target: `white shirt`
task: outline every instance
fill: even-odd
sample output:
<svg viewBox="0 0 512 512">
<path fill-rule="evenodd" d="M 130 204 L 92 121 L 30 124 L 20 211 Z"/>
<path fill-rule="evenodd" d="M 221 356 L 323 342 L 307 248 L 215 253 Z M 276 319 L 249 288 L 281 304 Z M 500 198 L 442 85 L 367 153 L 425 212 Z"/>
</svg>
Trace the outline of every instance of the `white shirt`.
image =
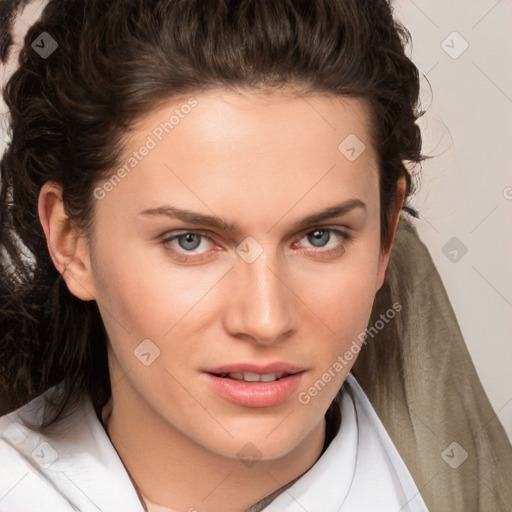
<svg viewBox="0 0 512 512">
<path fill-rule="evenodd" d="M 42 413 L 43 397 L 40 396 L 18 410 L 0 418 L 0 512 L 66 512 L 71 511 L 142 512 L 143 508 L 129 477 L 118 455 L 96 415 L 90 400 L 85 400 L 82 406 L 57 425 L 57 432 L 41 434 L 34 432 L 22 424 L 21 417 L 36 420 Z M 342 420 L 339 432 L 316 463 L 290 487 L 272 501 L 263 511 L 272 512 L 428 512 L 427 508 L 409 472 L 369 401 L 354 377 L 348 374 L 341 400 Z"/>
</svg>

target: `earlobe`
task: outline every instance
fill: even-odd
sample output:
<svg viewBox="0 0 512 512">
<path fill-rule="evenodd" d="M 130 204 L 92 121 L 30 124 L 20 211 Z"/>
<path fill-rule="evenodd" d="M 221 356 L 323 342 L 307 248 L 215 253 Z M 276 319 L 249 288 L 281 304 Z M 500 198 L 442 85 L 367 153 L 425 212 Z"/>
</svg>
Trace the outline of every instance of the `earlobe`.
<svg viewBox="0 0 512 512">
<path fill-rule="evenodd" d="M 62 188 L 58 183 L 48 182 L 43 185 L 39 195 L 38 206 L 39 219 L 46 237 L 49 254 L 57 270 L 63 277 L 71 293 L 84 301 L 95 299 L 88 244 L 84 237 L 80 235 L 65 212 L 62 196 Z"/>
</svg>

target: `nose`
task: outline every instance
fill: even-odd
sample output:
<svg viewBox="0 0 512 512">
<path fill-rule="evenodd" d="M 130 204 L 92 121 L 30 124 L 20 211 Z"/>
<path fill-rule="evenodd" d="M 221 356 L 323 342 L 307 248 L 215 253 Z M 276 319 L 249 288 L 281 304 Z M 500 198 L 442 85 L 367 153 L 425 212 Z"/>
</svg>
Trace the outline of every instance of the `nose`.
<svg viewBox="0 0 512 512">
<path fill-rule="evenodd" d="M 250 339 L 260 344 L 272 344 L 288 338 L 296 327 L 297 319 L 293 293 L 285 282 L 284 276 L 274 261 L 270 268 L 269 262 L 264 253 L 256 261 L 249 263 L 240 260 L 231 276 L 230 288 L 231 298 L 225 311 L 223 319 L 225 329 L 233 336 L 242 339 Z"/>
</svg>

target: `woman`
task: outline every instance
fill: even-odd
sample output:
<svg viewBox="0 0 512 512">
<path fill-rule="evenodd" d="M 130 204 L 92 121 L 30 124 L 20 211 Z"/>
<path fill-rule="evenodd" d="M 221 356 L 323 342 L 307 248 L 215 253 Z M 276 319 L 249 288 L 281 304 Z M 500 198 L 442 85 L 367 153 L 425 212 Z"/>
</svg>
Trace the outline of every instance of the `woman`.
<svg viewBox="0 0 512 512">
<path fill-rule="evenodd" d="M 417 125 L 418 71 L 403 51 L 407 36 L 385 1 L 266 2 L 262 1 L 163 1 L 82 2 L 53 0 L 27 35 L 18 70 L 7 84 L 4 96 L 11 115 L 12 140 L 2 160 L 2 384 L 9 414 L 1 419 L 0 510 L 311 510 L 440 510 L 435 502 L 428 509 L 411 466 L 401 454 L 351 371 L 357 361 L 370 390 L 375 376 L 370 356 L 382 352 L 378 365 L 396 367 L 397 348 L 382 349 L 382 334 L 407 323 L 399 315 L 415 315 L 401 299 L 379 304 L 374 297 L 392 283 L 385 277 L 401 212 L 412 189 L 407 165 L 421 162 L 421 138 Z M 394 390 L 387 381 L 379 380 L 376 395 Z M 496 503 L 506 497 L 497 483 Z M 27 262 L 20 241 L 35 259 Z"/>
</svg>

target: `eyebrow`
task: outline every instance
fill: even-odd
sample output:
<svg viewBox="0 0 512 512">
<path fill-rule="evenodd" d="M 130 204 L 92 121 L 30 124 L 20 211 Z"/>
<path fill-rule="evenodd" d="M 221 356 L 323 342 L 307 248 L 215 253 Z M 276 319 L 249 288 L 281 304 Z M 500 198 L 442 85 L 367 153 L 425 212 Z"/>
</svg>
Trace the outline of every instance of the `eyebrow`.
<svg viewBox="0 0 512 512">
<path fill-rule="evenodd" d="M 169 205 L 166 205 L 144 210 L 138 213 L 137 216 L 165 216 L 173 219 L 177 219 L 187 223 L 211 227 L 221 231 L 233 233 L 238 233 L 239 229 L 236 225 L 214 215 L 206 215 L 201 213 L 179 208 Z M 366 212 L 366 204 L 359 199 L 350 199 L 341 203 L 332 206 L 304 218 L 295 223 L 295 229 L 301 229 L 319 222 L 347 214 L 353 210 L 360 209 Z"/>
</svg>

